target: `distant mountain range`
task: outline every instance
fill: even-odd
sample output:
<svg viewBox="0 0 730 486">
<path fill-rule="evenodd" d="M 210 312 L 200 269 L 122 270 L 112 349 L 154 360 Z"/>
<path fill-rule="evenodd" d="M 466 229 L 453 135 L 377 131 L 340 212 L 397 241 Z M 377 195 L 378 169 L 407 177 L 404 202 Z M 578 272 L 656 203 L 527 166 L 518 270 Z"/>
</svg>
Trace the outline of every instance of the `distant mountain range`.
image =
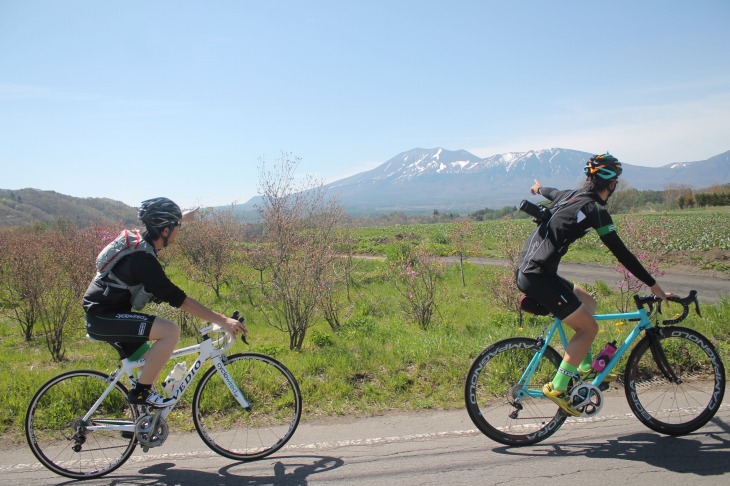
<svg viewBox="0 0 730 486">
<path fill-rule="evenodd" d="M 582 166 L 594 154 L 568 149 L 556 148 L 520 153 L 508 153 L 481 158 L 464 150 L 451 151 L 440 148 L 432 149 L 417 148 L 399 154 L 374 169 L 327 184 L 328 193 L 337 196 L 350 214 L 357 215 L 395 212 L 426 213 L 435 209 L 458 212 L 469 212 L 486 208 L 496 209 L 517 204 L 528 195 L 529 188 L 537 178 L 543 185 L 561 188 L 578 187 L 583 181 Z M 640 190 L 661 190 L 670 185 L 686 185 L 697 189 L 730 182 L 730 151 L 703 161 L 673 163 L 654 168 L 623 163 L 622 183 Z M 246 213 L 253 210 L 262 199 L 256 197 L 238 207 Z"/>
<path fill-rule="evenodd" d="M 534 179 L 538 179 L 543 185 L 564 188 L 578 187 L 582 182 L 582 167 L 592 153 L 557 148 L 519 153 L 509 153 L 480 158 L 464 150 L 422 149 L 417 148 L 397 155 L 376 168 L 326 185 L 328 192 L 338 197 L 348 213 L 354 216 L 373 215 L 396 212 L 429 214 L 435 210 L 464 214 L 485 208 L 500 209 L 505 206 L 514 206 L 527 196 Z M 132 226 L 136 224 L 137 210 L 120 202 L 104 198 L 77 198 L 50 191 L 27 188 L 14 190 L 0 189 L 0 227 L 26 226 L 41 222 L 50 222 L 63 218 L 84 226 L 93 222 L 103 222 Z M 640 190 L 662 190 L 675 183 L 699 189 L 730 182 L 730 151 L 703 161 L 670 163 L 657 169 L 623 163 L 622 187 L 630 186 Z M 248 218 L 257 216 L 255 205 L 261 202 L 260 196 L 236 207 Z"/>
</svg>

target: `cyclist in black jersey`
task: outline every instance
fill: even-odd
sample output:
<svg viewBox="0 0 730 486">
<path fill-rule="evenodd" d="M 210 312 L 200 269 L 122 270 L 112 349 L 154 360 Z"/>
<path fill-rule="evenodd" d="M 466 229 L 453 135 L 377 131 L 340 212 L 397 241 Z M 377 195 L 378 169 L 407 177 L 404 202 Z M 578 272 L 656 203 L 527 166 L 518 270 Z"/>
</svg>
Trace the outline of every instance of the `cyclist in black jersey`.
<svg viewBox="0 0 730 486">
<path fill-rule="evenodd" d="M 609 153 L 592 157 L 585 165 L 586 184 L 582 190 L 560 190 L 542 186 L 537 179 L 529 191 L 534 195 L 538 194 L 552 201 L 547 216 L 533 231 L 525 244 L 519 257 L 516 281 L 518 288 L 572 328 L 575 332 L 566 349 L 564 359 L 553 382 L 545 385 L 543 392 L 566 412 L 575 416 L 580 414 L 569 403 L 566 391 L 570 379 L 578 373 L 585 379 L 590 373 L 590 348 L 598 332 L 598 325 L 593 316 L 596 310 L 596 301 L 587 291 L 558 275 L 558 265 L 572 243 L 594 228 L 602 241 L 625 268 L 650 288 L 653 294 L 664 299 L 668 296 L 656 281 L 627 248 L 617 234 L 613 221 L 605 206 L 607 201 L 615 190 L 622 170 L 620 162 Z M 607 378 L 615 380 L 615 374 Z"/>
<path fill-rule="evenodd" d="M 180 337 L 180 329 L 176 323 L 163 317 L 132 311 L 130 287 L 143 284 L 145 290 L 155 298 L 203 320 L 220 325 L 222 329 L 234 335 L 241 333 L 246 336 L 248 331 L 243 323 L 213 311 L 189 296 L 169 280 L 156 256 L 157 252 L 175 241 L 183 221 L 194 220 L 194 211 L 182 212 L 177 204 L 166 198 L 155 198 L 142 202 L 139 212 L 139 218 L 146 228 L 142 234 L 145 241 L 154 247 L 154 254 L 144 251 L 134 252 L 122 257 L 114 266 L 114 274 L 124 285 L 110 284 L 106 277 L 94 277 L 84 296 L 83 305 L 86 315 L 87 334 L 94 339 L 120 344 L 129 355 L 149 340 L 156 341 L 144 356 L 145 363 L 136 385 L 129 393 L 130 402 L 156 408 L 166 407 L 172 399 L 162 397 L 151 388 L 158 378 L 165 364 L 169 359 Z"/>
</svg>

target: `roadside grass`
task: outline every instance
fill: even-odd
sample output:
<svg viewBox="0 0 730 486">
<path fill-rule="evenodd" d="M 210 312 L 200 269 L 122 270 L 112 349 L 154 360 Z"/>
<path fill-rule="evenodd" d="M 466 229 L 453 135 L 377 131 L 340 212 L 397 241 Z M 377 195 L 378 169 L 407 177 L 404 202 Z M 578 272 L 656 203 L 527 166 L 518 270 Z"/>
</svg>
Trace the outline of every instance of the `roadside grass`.
<svg viewBox="0 0 730 486">
<path fill-rule="evenodd" d="M 506 269 L 465 264 L 467 286 L 463 287 L 457 266 L 446 267 L 438 298 L 438 313 L 435 322 L 426 330 L 404 319 L 398 294 L 388 279 L 387 262 L 363 259 L 357 266 L 354 280 L 359 285 L 351 291 L 352 300 L 342 311 L 344 325 L 336 331 L 323 321 L 310 328 L 302 351 L 289 351 L 287 335 L 266 325 L 264 319 L 230 288 L 218 303 L 212 303 L 211 292 L 176 275 L 172 279 L 222 312 L 240 309 L 247 318 L 251 346 L 236 343 L 231 353 L 252 351 L 272 355 L 284 363 L 299 381 L 304 401 L 303 421 L 325 416 L 378 414 L 391 410 L 413 411 L 463 408 L 464 379 L 472 361 L 483 348 L 500 339 L 513 336 L 537 337 L 550 319 L 526 315 L 520 328 L 517 314 L 498 308 L 490 290 L 497 278 Z M 17 326 L 7 312 L 0 316 L 0 392 L 5 399 L 0 411 L 0 434 L 14 442 L 23 442 L 23 421 L 30 398 L 45 381 L 62 372 L 73 369 L 94 369 L 110 373 L 116 366 L 119 357 L 109 345 L 88 341 L 82 321 L 75 322 L 66 335 L 67 360 L 61 363 L 52 362 L 40 334 L 30 343 L 24 342 Z M 680 325 L 694 328 L 708 336 L 725 357 L 730 354 L 730 298 L 715 305 L 702 305 L 703 319 L 693 315 Z M 187 393 L 169 419 L 172 431 L 194 430 L 189 411 L 193 393 Z M 603 322 L 595 346 L 602 347 L 604 343 L 615 339 L 621 341 L 631 327 L 630 323 Z M 595 285 L 602 293 L 598 312 L 615 312 L 616 294 L 609 291 L 610 284 Z M 196 337 L 184 337 L 179 346 L 194 344 Z M 167 312 L 161 307 L 149 312 Z"/>
</svg>

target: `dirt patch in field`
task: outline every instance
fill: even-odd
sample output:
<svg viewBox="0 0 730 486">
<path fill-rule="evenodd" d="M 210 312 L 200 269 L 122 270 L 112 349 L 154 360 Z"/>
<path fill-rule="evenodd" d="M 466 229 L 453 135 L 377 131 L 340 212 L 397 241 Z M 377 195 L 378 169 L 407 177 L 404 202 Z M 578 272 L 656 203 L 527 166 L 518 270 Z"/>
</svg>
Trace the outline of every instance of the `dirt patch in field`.
<svg viewBox="0 0 730 486">
<path fill-rule="evenodd" d="M 730 276 L 730 250 L 720 249 L 713 249 L 706 251 L 673 251 L 667 254 L 661 255 L 662 267 L 666 269 L 669 268 L 689 274 L 696 275 L 704 275 L 714 277 L 726 277 Z"/>
</svg>

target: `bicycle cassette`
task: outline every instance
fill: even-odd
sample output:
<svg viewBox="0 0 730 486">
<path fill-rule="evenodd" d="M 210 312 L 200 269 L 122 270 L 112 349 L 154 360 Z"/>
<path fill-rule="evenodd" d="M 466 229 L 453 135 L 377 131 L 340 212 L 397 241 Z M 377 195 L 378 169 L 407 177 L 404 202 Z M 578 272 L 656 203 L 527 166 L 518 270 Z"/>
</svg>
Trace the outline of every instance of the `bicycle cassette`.
<svg viewBox="0 0 730 486">
<path fill-rule="evenodd" d="M 595 415 L 601 410 L 603 402 L 603 398 L 601 390 L 597 387 L 588 383 L 582 383 L 572 388 L 570 395 L 570 402 L 575 409 L 581 412 L 581 417 L 591 417 Z"/>
</svg>

